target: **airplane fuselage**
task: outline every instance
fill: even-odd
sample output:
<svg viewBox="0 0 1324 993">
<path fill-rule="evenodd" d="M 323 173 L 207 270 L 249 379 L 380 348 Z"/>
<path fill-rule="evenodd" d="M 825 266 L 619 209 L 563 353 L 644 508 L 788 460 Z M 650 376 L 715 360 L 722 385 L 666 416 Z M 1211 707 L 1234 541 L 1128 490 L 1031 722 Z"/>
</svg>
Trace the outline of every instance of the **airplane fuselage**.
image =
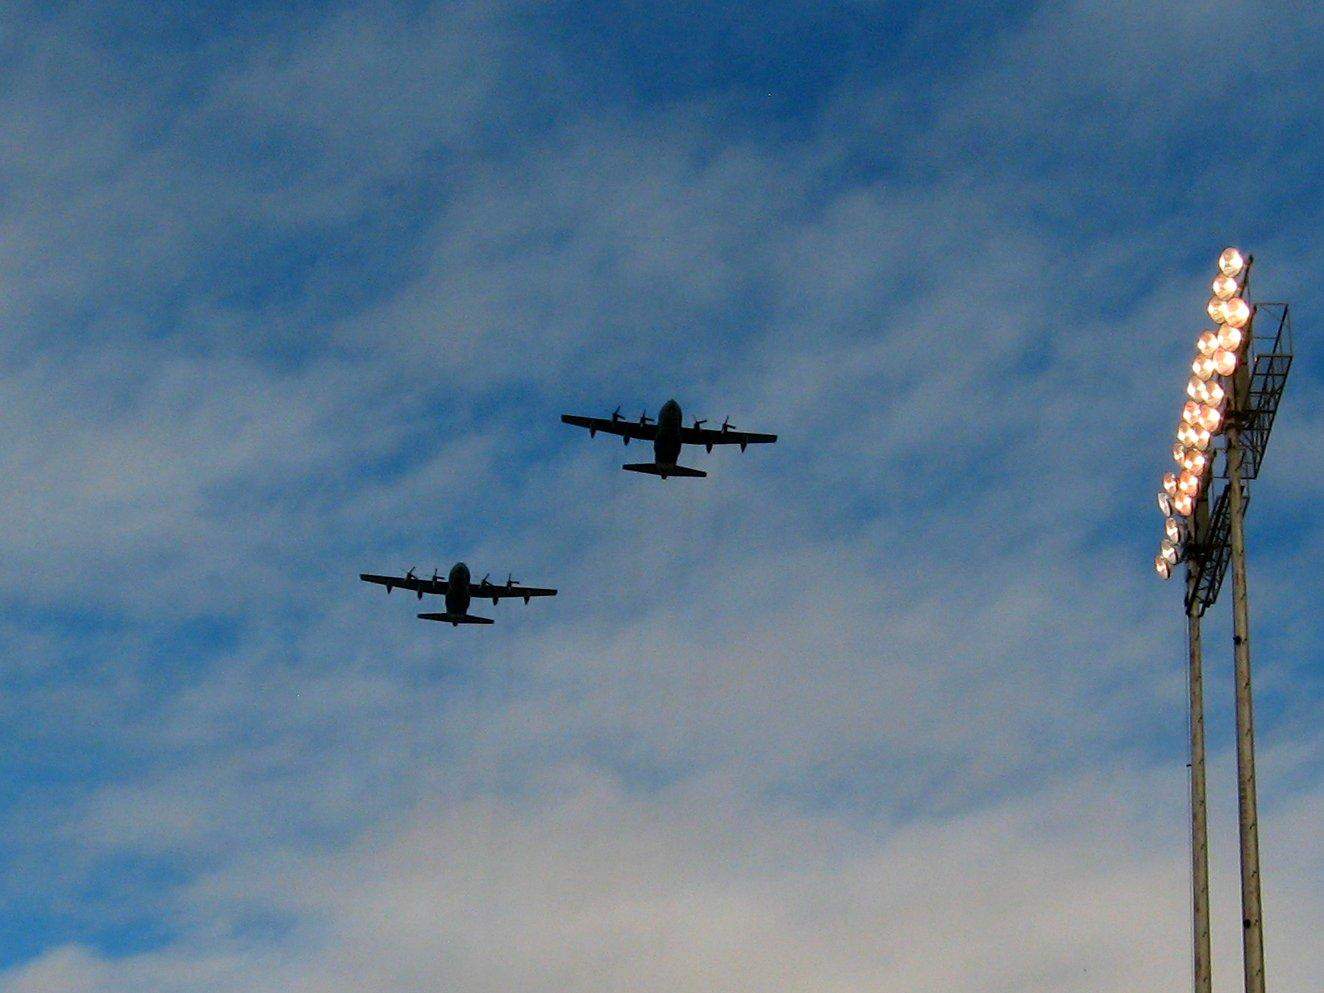
<svg viewBox="0 0 1324 993">
<path fill-rule="evenodd" d="M 448 614 L 462 615 L 467 614 L 472 598 L 470 585 L 471 577 L 468 567 L 462 562 L 457 562 L 449 572 L 447 590 L 445 597 L 446 610 Z"/>
<path fill-rule="evenodd" d="M 675 399 L 670 399 L 660 408 L 657 424 L 657 432 L 654 442 L 654 454 L 656 463 L 662 466 L 676 466 L 682 448 L 681 433 L 683 421 L 682 409 Z"/>
</svg>

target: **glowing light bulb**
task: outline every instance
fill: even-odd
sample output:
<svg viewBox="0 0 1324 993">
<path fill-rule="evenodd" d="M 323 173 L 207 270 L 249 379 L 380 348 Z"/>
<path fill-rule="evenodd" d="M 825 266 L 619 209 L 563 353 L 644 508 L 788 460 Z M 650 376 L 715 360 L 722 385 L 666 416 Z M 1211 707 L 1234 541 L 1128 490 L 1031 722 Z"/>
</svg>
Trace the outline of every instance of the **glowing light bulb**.
<svg viewBox="0 0 1324 993">
<path fill-rule="evenodd" d="M 1223 276 L 1234 277 L 1239 276 L 1244 267 L 1244 260 L 1240 252 L 1236 248 L 1228 247 L 1220 255 L 1218 261 L 1218 267 Z"/>
<path fill-rule="evenodd" d="M 1225 312 L 1226 301 L 1221 300 L 1215 296 L 1210 298 L 1207 304 L 1206 309 L 1208 316 L 1214 321 L 1219 324 L 1226 324 Z"/>
<path fill-rule="evenodd" d="M 1169 541 L 1175 544 L 1180 542 L 1182 531 L 1180 523 L 1174 518 L 1170 516 L 1165 520 L 1165 534 Z"/>
<path fill-rule="evenodd" d="M 1180 492 L 1170 500 L 1172 509 L 1175 513 L 1181 516 L 1188 517 L 1192 514 L 1194 506 L 1194 498 L 1190 495 Z"/>
<path fill-rule="evenodd" d="M 1216 331 L 1206 330 L 1197 338 L 1197 348 L 1200 354 L 1204 356 L 1212 355 L 1215 350 L 1219 347 L 1218 336 Z"/>
<path fill-rule="evenodd" d="M 1175 543 L 1166 538 L 1161 541 L 1160 548 L 1160 556 L 1170 564 L 1174 564 L 1178 561 L 1179 555 Z"/>
<path fill-rule="evenodd" d="M 1164 491 L 1167 495 L 1172 496 L 1176 494 L 1178 490 L 1178 478 L 1175 473 L 1169 472 L 1164 475 L 1162 483 Z"/>
<path fill-rule="evenodd" d="M 1170 580 L 1172 572 L 1170 564 L 1160 554 L 1155 556 L 1155 568 L 1158 575 L 1165 581 Z"/>
<path fill-rule="evenodd" d="M 1251 310 L 1245 300 L 1239 297 L 1235 297 L 1221 304 L 1223 318 L 1220 323 L 1236 328 L 1243 328 L 1251 316 Z"/>
<path fill-rule="evenodd" d="M 1221 300 L 1227 300 L 1233 297 L 1236 293 L 1238 288 L 1236 280 L 1232 277 L 1220 273 L 1213 281 L 1211 285 L 1211 289 L 1215 297 Z"/>
<path fill-rule="evenodd" d="M 1199 423 L 1201 405 L 1192 399 L 1183 405 L 1182 418 L 1184 422 L 1194 425 Z"/>
<path fill-rule="evenodd" d="M 1201 480 L 1200 476 L 1189 470 L 1184 470 L 1178 478 L 1178 490 L 1183 493 L 1193 497 L 1199 492 Z"/>
<path fill-rule="evenodd" d="M 1205 406 L 1201 408 L 1199 426 L 1212 433 L 1217 433 L 1222 425 L 1223 419 L 1221 411 L 1216 406 Z"/>
<path fill-rule="evenodd" d="M 1179 440 L 1173 444 L 1172 453 L 1174 461 L 1180 464 L 1184 461 L 1186 451 L 1186 447 Z"/>
<path fill-rule="evenodd" d="M 1192 449 L 1187 451 L 1182 460 L 1182 465 L 1184 469 L 1202 478 L 1205 470 L 1208 464 L 1208 459 L 1205 453 Z"/>
<path fill-rule="evenodd" d="M 1211 439 L 1211 435 L 1209 431 L 1200 426 L 1192 426 L 1190 434 L 1191 442 L 1189 446 L 1202 452 L 1207 450 Z"/>
<path fill-rule="evenodd" d="M 1194 439 L 1194 430 L 1193 426 L 1183 421 L 1178 427 L 1176 434 L 1177 442 L 1184 449 L 1192 446 Z"/>
<path fill-rule="evenodd" d="M 1203 356 L 1198 356 L 1193 362 L 1191 367 L 1193 375 L 1200 380 L 1205 381 L 1211 378 L 1215 372 L 1215 368 L 1212 356 Z"/>
<path fill-rule="evenodd" d="M 1243 332 L 1239 328 L 1224 324 L 1219 330 L 1217 337 L 1217 347 L 1230 351 L 1237 351 L 1240 347 L 1243 340 Z"/>
<path fill-rule="evenodd" d="M 1225 376 L 1230 376 L 1235 372 L 1237 365 L 1237 358 L 1236 353 L 1225 349 L 1220 349 L 1212 358 L 1215 371 L 1220 375 Z"/>
<path fill-rule="evenodd" d="M 1205 388 L 1203 402 L 1213 406 L 1219 406 L 1225 401 L 1225 391 L 1217 382 L 1211 381 L 1204 384 Z"/>
</svg>

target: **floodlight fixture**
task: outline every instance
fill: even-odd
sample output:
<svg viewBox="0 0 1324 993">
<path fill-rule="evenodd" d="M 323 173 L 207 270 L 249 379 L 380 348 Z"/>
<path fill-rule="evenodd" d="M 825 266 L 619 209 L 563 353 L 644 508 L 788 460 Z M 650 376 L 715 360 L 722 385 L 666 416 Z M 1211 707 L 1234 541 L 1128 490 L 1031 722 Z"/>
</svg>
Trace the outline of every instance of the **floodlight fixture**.
<svg viewBox="0 0 1324 993">
<path fill-rule="evenodd" d="M 1242 273 L 1245 263 L 1241 254 L 1235 247 L 1227 247 L 1220 255 L 1217 263 L 1221 274 L 1230 277 L 1237 277 Z"/>
<path fill-rule="evenodd" d="M 1223 317 L 1220 323 L 1239 329 L 1245 326 L 1251 315 L 1250 307 L 1242 297 L 1235 297 L 1221 304 L 1221 310 Z"/>
</svg>

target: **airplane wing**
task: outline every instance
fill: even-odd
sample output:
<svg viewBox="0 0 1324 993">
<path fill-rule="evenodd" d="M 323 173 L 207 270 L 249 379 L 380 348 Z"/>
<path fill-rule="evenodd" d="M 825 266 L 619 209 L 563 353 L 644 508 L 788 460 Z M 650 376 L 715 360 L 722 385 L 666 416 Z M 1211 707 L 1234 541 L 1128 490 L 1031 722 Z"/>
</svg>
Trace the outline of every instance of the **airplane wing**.
<svg viewBox="0 0 1324 993">
<path fill-rule="evenodd" d="M 698 427 L 681 427 L 681 440 L 683 444 L 702 445 L 711 451 L 712 446 L 738 444 L 742 449 L 751 444 L 775 443 L 778 435 L 748 432 L 732 429 L 713 429 Z"/>
<path fill-rule="evenodd" d="M 388 593 L 392 590 L 397 588 L 407 590 L 421 594 L 432 594 L 443 595 L 447 592 L 448 584 L 446 580 L 423 577 L 406 576 L 402 577 L 370 574 L 360 574 L 360 580 L 386 587 Z"/>
<path fill-rule="evenodd" d="M 657 425 L 651 422 L 645 423 L 617 418 L 594 418 L 563 414 L 561 418 L 563 423 L 588 429 L 591 437 L 599 432 L 621 436 L 625 439 L 655 440 L 657 434 Z"/>
<path fill-rule="evenodd" d="M 470 585 L 471 596 L 476 600 L 489 599 L 495 604 L 498 600 L 506 598 L 521 598 L 527 601 L 534 597 L 545 597 L 557 595 L 557 589 L 552 589 L 522 586 L 517 583 L 511 585 L 499 584 L 479 584 Z"/>
</svg>

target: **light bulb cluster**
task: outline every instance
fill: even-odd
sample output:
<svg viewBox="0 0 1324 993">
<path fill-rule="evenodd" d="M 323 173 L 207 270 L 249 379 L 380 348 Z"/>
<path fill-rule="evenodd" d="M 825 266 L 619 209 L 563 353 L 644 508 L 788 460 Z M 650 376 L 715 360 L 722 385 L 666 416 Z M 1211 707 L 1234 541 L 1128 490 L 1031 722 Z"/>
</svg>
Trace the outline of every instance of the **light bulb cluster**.
<svg viewBox="0 0 1324 993">
<path fill-rule="evenodd" d="M 1253 314 L 1248 303 L 1240 296 L 1247 262 L 1236 248 L 1226 248 L 1219 256 L 1206 312 L 1216 326 L 1199 334 L 1183 407 L 1171 455 L 1177 468 L 1163 476 L 1163 487 L 1156 500 L 1165 519 L 1164 534 L 1155 563 L 1156 573 L 1165 580 L 1171 578 L 1173 568 L 1180 560 L 1192 527 L 1190 519 L 1197 501 L 1208 480 L 1212 463 L 1211 440 L 1224 428 L 1227 395 L 1231 387 L 1230 381 L 1242 359 L 1242 348 L 1246 338 L 1244 329 Z"/>
</svg>

